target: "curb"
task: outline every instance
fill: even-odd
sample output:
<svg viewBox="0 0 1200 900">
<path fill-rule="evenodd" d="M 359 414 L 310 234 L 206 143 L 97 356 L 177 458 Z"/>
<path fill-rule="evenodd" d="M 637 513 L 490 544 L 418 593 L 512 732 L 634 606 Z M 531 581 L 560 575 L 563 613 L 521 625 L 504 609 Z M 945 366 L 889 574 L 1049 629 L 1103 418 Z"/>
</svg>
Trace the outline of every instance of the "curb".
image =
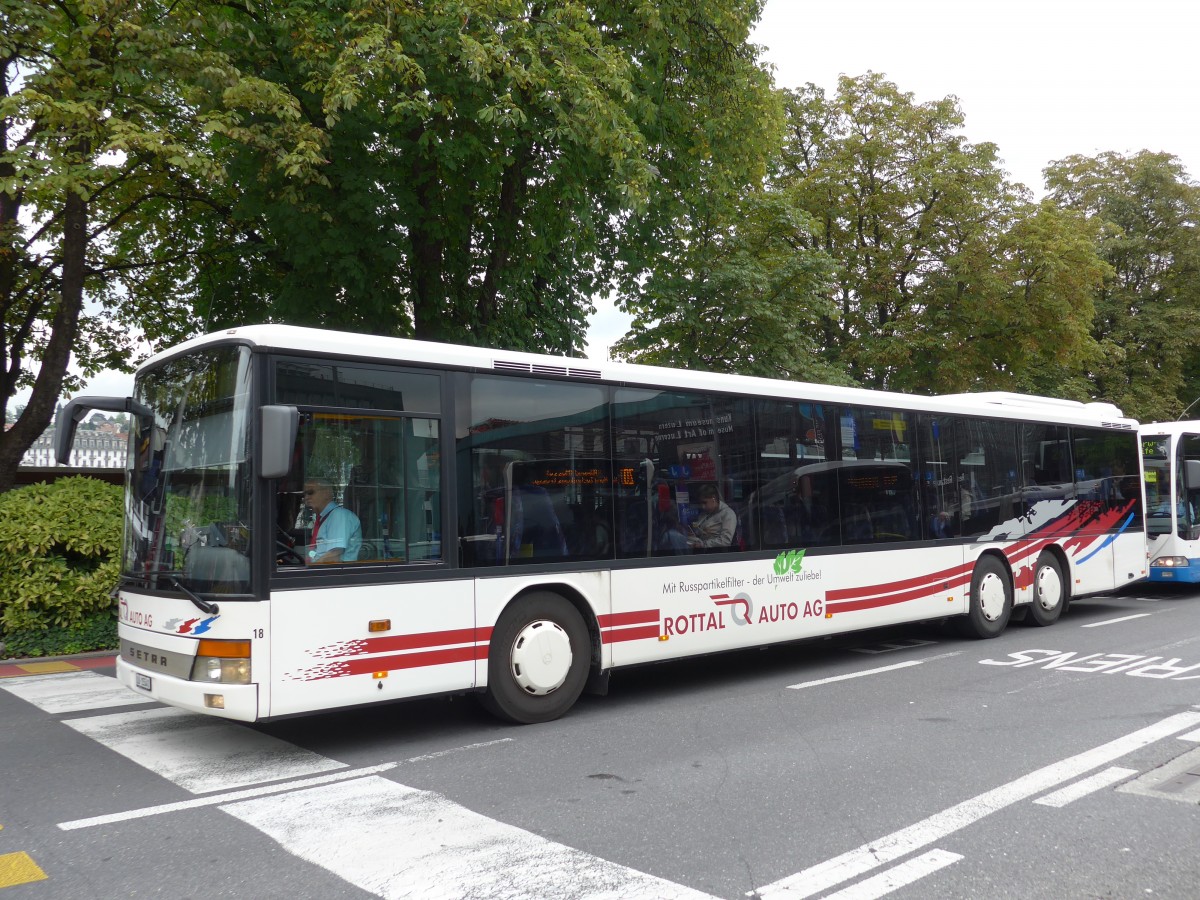
<svg viewBox="0 0 1200 900">
<path fill-rule="evenodd" d="M 0 660 L 0 679 L 14 677 L 63 673 L 110 667 L 115 665 L 116 653 L 112 651 L 96 651 L 81 654 L 23 659 L 12 659 Z"/>
</svg>

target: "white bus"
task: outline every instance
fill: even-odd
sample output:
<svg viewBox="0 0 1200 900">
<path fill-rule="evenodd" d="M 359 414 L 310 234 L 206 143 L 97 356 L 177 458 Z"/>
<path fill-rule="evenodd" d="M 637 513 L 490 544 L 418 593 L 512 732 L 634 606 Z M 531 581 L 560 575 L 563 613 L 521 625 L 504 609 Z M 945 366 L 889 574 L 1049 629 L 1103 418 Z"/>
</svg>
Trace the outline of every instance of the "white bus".
<svg viewBox="0 0 1200 900">
<path fill-rule="evenodd" d="M 565 714 L 584 689 L 602 693 L 616 668 L 952 616 L 969 636 L 995 637 L 1015 615 L 1039 626 L 1054 623 L 1071 598 L 1112 589 L 1145 577 L 1146 557 L 1136 424 L 1114 407 L 999 394 L 926 397 L 453 346 L 281 326 L 253 326 L 198 338 L 154 357 L 139 370 L 132 398 L 77 398 L 59 416 L 58 448 L 70 447 L 72 425 L 92 407 L 133 413 L 119 608 L 119 680 L 148 697 L 193 711 L 250 721 L 406 698 L 478 691 L 487 707 L 509 721 L 539 723 Z"/>
<path fill-rule="evenodd" d="M 1140 429 L 1146 496 L 1146 522 L 1150 580 L 1154 582 L 1200 583 L 1200 421 L 1178 421 L 1142 425 Z"/>
</svg>

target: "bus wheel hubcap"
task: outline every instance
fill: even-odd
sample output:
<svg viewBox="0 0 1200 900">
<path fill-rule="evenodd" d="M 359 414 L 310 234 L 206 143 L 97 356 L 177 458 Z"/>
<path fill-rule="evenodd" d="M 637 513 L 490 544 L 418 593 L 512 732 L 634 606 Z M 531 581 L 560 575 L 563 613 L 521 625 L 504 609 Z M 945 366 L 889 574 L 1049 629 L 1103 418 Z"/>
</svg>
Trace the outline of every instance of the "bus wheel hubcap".
<svg viewBox="0 0 1200 900">
<path fill-rule="evenodd" d="M 569 636 L 561 626 L 551 620 L 538 620 L 524 626 L 515 639 L 510 658 L 511 670 L 514 680 L 525 693 L 533 695 L 546 695 L 561 687 L 569 674 L 573 658 Z"/>
<path fill-rule="evenodd" d="M 1005 602 L 1005 593 L 1003 580 L 999 576 L 989 573 L 982 579 L 979 589 L 979 600 L 981 612 L 987 621 L 996 621 L 1002 614 Z"/>
<path fill-rule="evenodd" d="M 1060 604 L 1062 596 L 1062 586 L 1056 572 L 1050 567 L 1043 567 L 1039 573 L 1037 581 L 1037 599 L 1043 609 L 1047 611 L 1052 611 Z"/>
</svg>

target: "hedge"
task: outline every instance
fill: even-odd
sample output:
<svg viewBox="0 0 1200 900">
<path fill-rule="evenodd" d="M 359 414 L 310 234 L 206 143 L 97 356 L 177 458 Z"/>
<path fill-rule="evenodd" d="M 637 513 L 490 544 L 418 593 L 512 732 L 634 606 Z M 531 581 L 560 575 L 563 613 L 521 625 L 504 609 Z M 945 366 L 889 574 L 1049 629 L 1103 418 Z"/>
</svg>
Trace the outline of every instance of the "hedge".
<svg viewBox="0 0 1200 900">
<path fill-rule="evenodd" d="M 6 647 L 0 656 L 29 657 L 116 648 L 116 605 L 111 593 L 118 580 L 119 572 L 123 490 L 118 486 L 80 475 L 48 483 L 39 483 L 0 494 L 0 640 Z"/>
</svg>

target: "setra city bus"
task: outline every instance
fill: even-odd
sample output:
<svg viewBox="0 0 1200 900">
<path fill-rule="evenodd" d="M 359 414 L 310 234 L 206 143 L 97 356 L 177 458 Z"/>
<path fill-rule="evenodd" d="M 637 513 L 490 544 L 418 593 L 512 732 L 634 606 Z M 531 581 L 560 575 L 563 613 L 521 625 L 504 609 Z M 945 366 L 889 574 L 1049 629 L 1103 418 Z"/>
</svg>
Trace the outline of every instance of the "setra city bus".
<svg viewBox="0 0 1200 900">
<path fill-rule="evenodd" d="M 931 397 L 546 356 L 262 324 L 200 337 L 151 358 L 137 372 L 133 397 L 73 399 L 59 414 L 56 453 L 68 453 L 75 424 L 95 408 L 132 414 L 119 603 L 119 680 L 144 696 L 193 711 L 251 721 L 407 698 L 476 691 L 492 713 L 517 723 L 543 722 L 563 715 L 584 690 L 603 694 L 616 668 L 911 622 L 954 618 L 967 636 L 993 638 L 1015 617 L 1040 626 L 1053 624 L 1074 597 L 1112 590 L 1147 575 L 1136 423 L 1111 406 L 996 393 Z"/>
<path fill-rule="evenodd" d="M 1140 429 L 1146 496 L 1146 522 L 1150 582 L 1200 583 L 1200 421 L 1177 421 L 1142 425 Z"/>
</svg>

